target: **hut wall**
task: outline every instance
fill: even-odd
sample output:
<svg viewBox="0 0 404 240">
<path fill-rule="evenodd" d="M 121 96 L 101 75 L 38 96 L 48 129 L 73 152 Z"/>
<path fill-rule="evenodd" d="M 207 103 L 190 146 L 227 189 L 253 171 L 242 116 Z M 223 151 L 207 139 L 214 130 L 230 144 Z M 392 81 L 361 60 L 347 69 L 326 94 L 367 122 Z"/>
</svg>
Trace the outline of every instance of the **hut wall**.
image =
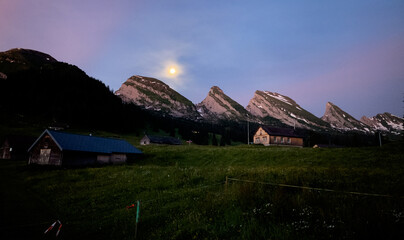
<svg viewBox="0 0 404 240">
<path fill-rule="evenodd" d="M 63 157 L 63 165 L 66 166 L 82 166 L 93 165 L 97 163 L 97 153 L 86 152 L 72 151 L 65 151 Z"/>
<path fill-rule="evenodd" d="M 303 146 L 303 140 L 302 138 L 294 137 L 273 136 L 272 136 L 270 138 L 270 144 L 273 145 L 278 145 L 295 146 Z"/>
<path fill-rule="evenodd" d="M 127 161 L 127 157 L 126 154 L 112 154 L 111 157 L 111 163 L 115 164 L 120 163 L 125 163 Z"/>
<path fill-rule="evenodd" d="M 145 136 L 140 140 L 140 144 L 143 145 L 149 145 L 150 143 L 150 139 L 146 136 Z"/>
<path fill-rule="evenodd" d="M 106 164 L 110 163 L 111 159 L 111 156 L 110 155 L 102 154 L 98 154 L 97 157 L 97 163 L 102 164 Z"/>
<path fill-rule="evenodd" d="M 262 144 L 267 146 L 270 145 L 277 145 L 296 146 L 303 146 L 303 140 L 302 138 L 294 137 L 273 136 L 272 136 L 264 133 L 263 134 L 254 136 L 254 143 L 257 144 Z"/>
<path fill-rule="evenodd" d="M 263 128 L 259 128 L 259 129 L 254 136 L 254 143 L 257 144 L 269 145 L 270 143 L 270 138 L 269 134 L 265 132 L 265 131 L 261 129 Z"/>
<path fill-rule="evenodd" d="M 303 138 L 291 138 L 291 145 L 299 146 L 303 147 Z"/>
<path fill-rule="evenodd" d="M 45 134 L 35 145 L 31 150 L 29 156 L 29 164 L 50 165 L 61 165 L 62 163 L 62 153 L 58 146 L 48 134 Z"/>
</svg>

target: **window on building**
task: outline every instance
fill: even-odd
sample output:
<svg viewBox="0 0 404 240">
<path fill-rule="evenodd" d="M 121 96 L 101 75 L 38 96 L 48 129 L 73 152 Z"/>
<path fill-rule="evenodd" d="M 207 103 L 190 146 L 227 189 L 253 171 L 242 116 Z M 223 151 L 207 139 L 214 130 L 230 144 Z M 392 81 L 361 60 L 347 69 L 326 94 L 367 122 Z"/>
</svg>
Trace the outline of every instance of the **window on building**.
<svg viewBox="0 0 404 240">
<path fill-rule="evenodd" d="M 260 141 L 260 139 L 259 138 L 255 138 L 255 143 L 259 143 Z"/>
<path fill-rule="evenodd" d="M 281 137 L 281 143 L 284 143 L 284 137 Z"/>
<path fill-rule="evenodd" d="M 263 142 L 266 143 L 267 141 L 267 137 L 263 137 Z"/>
<path fill-rule="evenodd" d="M 275 137 L 274 140 L 275 143 L 279 142 L 278 141 L 278 137 Z"/>
<path fill-rule="evenodd" d="M 287 138 L 287 141 L 290 145 L 291 141 L 291 138 Z"/>
</svg>

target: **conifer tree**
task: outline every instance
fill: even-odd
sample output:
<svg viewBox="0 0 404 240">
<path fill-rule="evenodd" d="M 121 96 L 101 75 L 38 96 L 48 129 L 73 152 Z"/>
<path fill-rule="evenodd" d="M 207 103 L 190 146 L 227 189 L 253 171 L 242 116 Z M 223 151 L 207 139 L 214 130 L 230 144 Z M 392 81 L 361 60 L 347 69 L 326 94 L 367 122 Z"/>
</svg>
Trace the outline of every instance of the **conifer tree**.
<svg viewBox="0 0 404 240">
<path fill-rule="evenodd" d="M 218 143 L 215 133 L 213 133 L 212 140 L 212 145 L 214 146 L 218 146 Z"/>
</svg>

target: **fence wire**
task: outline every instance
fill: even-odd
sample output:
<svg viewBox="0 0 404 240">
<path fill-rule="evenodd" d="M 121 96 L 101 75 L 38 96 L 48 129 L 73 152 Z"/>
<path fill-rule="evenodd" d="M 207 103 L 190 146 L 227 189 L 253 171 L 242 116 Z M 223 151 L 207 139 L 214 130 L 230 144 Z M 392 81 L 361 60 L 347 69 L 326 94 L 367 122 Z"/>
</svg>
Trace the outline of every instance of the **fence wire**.
<svg viewBox="0 0 404 240">
<path fill-rule="evenodd" d="M 286 184 L 275 183 L 259 181 L 247 180 L 243 179 L 231 178 L 227 177 L 226 179 L 226 183 L 228 183 L 228 181 L 233 181 L 240 182 L 253 183 L 267 185 L 282 187 L 311 190 L 327 192 L 331 192 L 356 195 L 368 196 L 379 197 L 396 198 L 400 198 L 404 199 L 404 196 L 396 196 L 383 194 L 373 193 L 368 193 L 352 191 L 343 191 L 330 189 L 322 188 L 311 187 L 305 186 L 301 186 Z"/>
</svg>

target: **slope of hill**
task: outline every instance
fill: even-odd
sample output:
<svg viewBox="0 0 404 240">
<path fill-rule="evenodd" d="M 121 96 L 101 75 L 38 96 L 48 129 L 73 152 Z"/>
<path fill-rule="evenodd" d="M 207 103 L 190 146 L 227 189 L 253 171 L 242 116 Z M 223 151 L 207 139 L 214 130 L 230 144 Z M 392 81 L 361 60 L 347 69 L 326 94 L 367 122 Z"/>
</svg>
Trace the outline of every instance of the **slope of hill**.
<svg viewBox="0 0 404 240">
<path fill-rule="evenodd" d="M 321 119 L 329 123 L 334 128 L 339 130 L 348 131 L 355 130 L 357 131 L 370 132 L 370 128 L 365 124 L 357 120 L 353 117 L 334 104 L 330 102 L 329 101 L 326 105 L 326 110 L 324 114 Z"/>
<path fill-rule="evenodd" d="M 202 116 L 205 120 L 212 121 L 216 122 L 220 120 L 241 121 L 246 121 L 249 114 L 250 113 L 246 110 L 238 103 L 225 94 L 219 87 L 213 86 L 210 90 L 207 96 L 201 103 L 197 104 L 198 111 Z"/>
<path fill-rule="evenodd" d="M 262 91 L 256 90 L 254 97 L 250 101 L 247 107 L 247 109 L 252 115 L 262 119 L 266 117 L 271 117 L 279 120 L 283 123 L 290 126 L 295 126 L 299 128 L 310 129 L 314 130 L 317 129 L 321 129 L 323 130 L 329 128 L 329 124 L 318 118 L 298 105 L 295 101 L 288 97 L 277 93 L 266 91 Z"/>
<path fill-rule="evenodd" d="M 201 118 L 194 104 L 189 100 L 158 79 L 140 76 L 132 76 L 122 84 L 120 88 L 114 93 L 118 96 L 125 102 L 132 103 L 143 108 L 164 113 L 174 117 L 181 117 L 196 120 Z"/>
<path fill-rule="evenodd" d="M 104 83 L 88 76 L 78 67 L 65 63 L 59 62 L 48 54 L 26 49 L 12 49 L 12 50 L 0 53 L 0 70 L 5 76 L 0 81 L 0 111 L 4 117 L 0 121 L 14 124 L 18 122 L 49 124 L 53 122 L 64 123 L 75 126 L 85 126 L 98 127 L 106 129 L 120 126 L 139 127 L 141 120 L 135 118 L 131 122 L 127 121 L 129 116 L 135 116 L 140 114 L 140 109 L 123 105 L 120 99 L 114 95 Z"/>
<path fill-rule="evenodd" d="M 7 66 L 7 71 L 10 72 L 30 69 L 31 68 L 38 68 L 47 63 L 54 63 L 58 62 L 56 59 L 49 55 L 44 53 L 28 49 L 16 48 L 5 52 L 1 52 L 0 57 L 0 62 L 3 68 Z"/>
</svg>

